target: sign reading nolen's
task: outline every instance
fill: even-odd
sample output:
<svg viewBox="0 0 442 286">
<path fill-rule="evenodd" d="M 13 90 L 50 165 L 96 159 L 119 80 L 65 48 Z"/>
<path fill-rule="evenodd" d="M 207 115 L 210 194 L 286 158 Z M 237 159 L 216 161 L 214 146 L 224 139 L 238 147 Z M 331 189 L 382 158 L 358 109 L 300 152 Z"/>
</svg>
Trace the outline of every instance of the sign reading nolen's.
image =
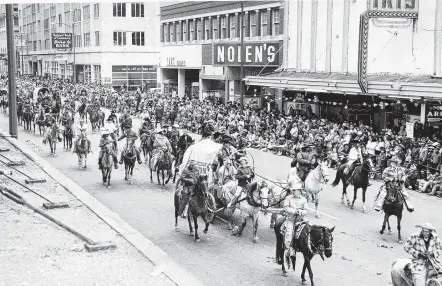
<svg viewBox="0 0 442 286">
<path fill-rule="evenodd" d="M 240 43 L 220 43 L 214 44 L 213 59 L 213 66 L 229 66 L 240 65 L 242 61 L 245 66 L 279 66 L 279 55 L 278 57 L 279 46 L 279 42 L 272 43 L 266 42 L 264 43 L 244 43 L 243 50 L 244 59 L 241 59 L 241 47 Z"/>
</svg>

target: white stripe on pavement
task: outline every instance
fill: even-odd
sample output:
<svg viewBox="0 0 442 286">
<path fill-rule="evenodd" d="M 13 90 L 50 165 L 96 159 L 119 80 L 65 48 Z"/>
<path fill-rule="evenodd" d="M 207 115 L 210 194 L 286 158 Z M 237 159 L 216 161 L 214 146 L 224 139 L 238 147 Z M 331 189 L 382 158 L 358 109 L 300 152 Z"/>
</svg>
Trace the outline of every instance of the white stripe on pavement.
<svg viewBox="0 0 442 286">
<path fill-rule="evenodd" d="M 327 217 L 331 218 L 335 220 L 340 220 L 340 219 L 333 216 L 329 215 L 325 213 L 319 212 L 318 210 L 318 213 Z M 306 208 L 312 211 L 314 211 L 316 210 L 309 207 Z"/>
</svg>

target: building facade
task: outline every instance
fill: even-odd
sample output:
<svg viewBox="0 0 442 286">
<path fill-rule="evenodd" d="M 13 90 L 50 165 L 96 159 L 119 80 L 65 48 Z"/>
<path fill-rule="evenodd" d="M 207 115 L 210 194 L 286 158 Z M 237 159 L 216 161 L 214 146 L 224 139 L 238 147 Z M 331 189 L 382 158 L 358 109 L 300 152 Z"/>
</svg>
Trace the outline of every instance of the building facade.
<svg viewBox="0 0 442 286">
<path fill-rule="evenodd" d="M 116 87 L 124 86 L 130 89 L 134 89 L 144 86 L 152 88 L 157 87 L 157 69 L 159 58 L 158 22 L 159 4 L 148 2 L 124 3 L 101 2 L 99 3 L 68 3 L 22 4 L 19 10 L 20 24 L 20 32 L 27 35 L 28 47 L 24 57 L 24 73 L 73 80 L 80 82 L 98 82 L 104 85 Z M 58 45 L 59 41 L 67 45 Z"/>
<path fill-rule="evenodd" d="M 378 130 L 388 126 L 413 122 L 428 123 L 435 110 L 442 109 L 438 101 L 442 99 L 441 61 L 442 55 L 442 0 L 419 1 L 415 0 L 393 0 L 389 1 L 367 0 L 301 0 L 297 1 L 286 1 L 286 16 L 287 36 L 284 46 L 284 69 L 280 72 L 265 76 L 246 78 L 247 84 L 283 89 L 285 102 L 282 107 L 286 113 L 297 108 L 311 107 L 320 118 L 331 118 L 340 113 L 344 113 L 353 120 L 374 121 Z M 435 124 L 441 120 L 439 118 L 430 120 Z"/>
<path fill-rule="evenodd" d="M 164 93 L 169 94 L 175 91 L 178 96 L 191 96 L 202 99 L 208 96 L 218 97 L 224 100 L 238 101 L 240 97 L 240 84 L 242 80 L 240 76 L 241 54 L 240 44 L 241 36 L 240 22 L 241 10 L 241 2 L 229 1 L 214 1 L 196 2 L 192 1 L 161 7 L 160 32 L 161 47 L 160 66 L 160 78 Z M 244 40 L 243 52 L 244 56 L 244 75 L 256 75 L 275 70 L 282 64 L 282 51 L 284 6 L 282 1 L 245 1 L 243 6 Z M 252 89 L 246 92 L 246 99 L 255 97 L 257 92 Z"/>
<path fill-rule="evenodd" d="M 2 4 L 0 6 L 0 74 L 7 74 L 7 45 L 6 22 L 6 5 Z M 23 40 L 19 32 L 19 24 L 18 9 L 18 5 L 14 3 L 13 8 L 13 20 L 14 42 L 15 47 L 16 45 L 16 50 L 17 54 L 16 57 L 17 71 L 20 71 L 20 60 L 19 58 L 21 50 L 24 46 Z"/>
</svg>

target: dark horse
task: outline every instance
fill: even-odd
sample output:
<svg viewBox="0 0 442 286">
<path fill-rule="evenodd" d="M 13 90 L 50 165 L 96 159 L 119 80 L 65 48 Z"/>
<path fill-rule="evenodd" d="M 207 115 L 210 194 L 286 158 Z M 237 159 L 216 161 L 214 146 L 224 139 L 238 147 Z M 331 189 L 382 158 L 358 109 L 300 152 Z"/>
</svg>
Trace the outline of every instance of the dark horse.
<svg viewBox="0 0 442 286">
<path fill-rule="evenodd" d="M 135 147 L 132 143 L 124 152 L 123 157 L 125 168 L 125 180 L 131 182 L 132 174 L 133 176 L 133 171 L 137 157 Z"/>
<path fill-rule="evenodd" d="M 70 121 L 64 125 L 65 127 L 63 131 L 63 143 L 64 147 L 66 150 L 70 150 L 72 149 L 73 139 L 73 131 L 72 124 Z"/>
<path fill-rule="evenodd" d="M 157 181 L 159 185 L 165 186 L 169 181 L 172 176 L 172 172 L 171 170 L 172 164 L 172 160 L 167 157 L 169 157 L 167 153 L 161 150 L 158 150 L 156 155 L 158 159 L 157 160 L 157 171 L 156 169 L 157 175 Z M 150 160 L 150 174 L 151 182 L 153 182 L 153 176 L 152 178 L 154 166 L 152 166 L 154 160 Z M 166 170 L 168 177 L 166 181 L 165 182 L 164 173 Z M 162 185 L 160 182 L 160 171 L 162 175 Z"/>
<path fill-rule="evenodd" d="M 389 233 L 391 233 L 391 229 L 389 221 L 389 217 L 393 215 L 397 217 L 398 242 L 402 243 L 401 234 L 401 224 L 402 214 L 404 206 L 404 199 L 401 192 L 401 186 L 396 183 L 390 183 L 388 187 L 384 186 L 387 190 L 387 194 L 382 208 L 384 212 L 384 219 L 382 227 L 380 234 L 383 234 L 387 223 Z"/>
<path fill-rule="evenodd" d="M 113 165 L 113 158 L 112 154 L 113 150 L 113 145 L 114 144 L 110 143 L 105 146 L 105 148 L 104 153 L 101 159 L 102 171 L 102 176 L 103 184 L 107 184 L 108 188 L 110 188 L 110 184 L 111 176 Z"/>
<path fill-rule="evenodd" d="M 80 119 L 85 119 L 86 124 L 87 122 L 87 114 L 86 109 L 87 107 L 86 103 L 83 102 L 78 109 L 79 115 L 80 115 Z"/>
<path fill-rule="evenodd" d="M 30 106 L 27 106 L 24 111 L 23 113 L 24 127 L 25 130 L 31 132 L 32 128 L 31 126 L 34 121 L 35 116 Z"/>
<path fill-rule="evenodd" d="M 179 166 L 182 164 L 185 151 L 193 144 L 193 140 L 192 142 L 185 141 L 186 143 L 182 146 L 181 147 L 177 147 L 176 158 L 174 166 L 174 172 L 173 181 L 175 184 L 176 176 L 179 170 Z"/>
<path fill-rule="evenodd" d="M 152 157 L 153 146 L 154 138 L 154 134 L 153 132 L 151 133 L 145 133 L 140 136 L 141 144 L 141 148 L 143 152 L 143 155 L 145 159 L 145 163 L 151 162 L 150 161 Z"/>
<path fill-rule="evenodd" d="M 368 213 L 365 202 L 366 198 L 366 192 L 369 182 L 369 176 L 372 166 L 373 166 L 371 160 L 368 158 L 364 158 L 362 164 L 356 167 L 355 166 L 352 182 L 348 182 L 348 175 L 344 174 L 344 172 L 346 165 L 341 165 L 337 170 L 335 179 L 332 184 L 333 187 L 337 186 L 342 178 L 343 190 L 341 200 L 343 205 L 345 202 L 345 198 L 346 198 L 348 206 L 354 209 L 354 204 L 357 197 L 357 190 L 361 187 L 363 191 L 362 195 L 363 205 L 363 212 Z M 351 204 L 347 196 L 347 186 L 351 183 L 354 187 L 354 195 L 353 200 Z"/>
<path fill-rule="evenodd" d="M 295 252 L 293 256 L 291 256 L 291 260 L 293 271 L 295 271 L 296 259 L 296 252 L 301 252 L 304 258 L 304 262 L 301 275 L 302 283 L 306 284 L 305 273 L 306 269 L 308 270 L 310 279 L 311 285 L 314 286 L 313 275 L 311 265 L 311 261 L 315 254 L 319 254 L 324 261 L 324 255 L 329 259 L 332 255 L 332 248 L 333 238 L 332 234 L 335 227 L 331 228 L 332 229 L 323 226 L 306 224 L 300 234 L 298 239 L 292 238 L 291 246 Z M 276 236 L 276 262 L 282 265 L 282 270 L 285 275 L 287 272 L 284 265 L 285 248 L 283 235 L 281 233 L 281 227 L 286 218 L 283 217 L 278 219 L 274 227 L 274 229 Z M 286 260 L 289 267 L 290 267 L 290 261 Z"/>
<path fill-rule="evenodd" d="M 35 132 L 35 125 L 38 125 L 39 129 L 39 133 L 41 135 L 39 136 L 44 135 L 46 126 L 45 125 L 45 118 L 43 110 L 43 108 L 40 112 L 40 113 L 34 122 L 34 134 Z"/>
</svg>

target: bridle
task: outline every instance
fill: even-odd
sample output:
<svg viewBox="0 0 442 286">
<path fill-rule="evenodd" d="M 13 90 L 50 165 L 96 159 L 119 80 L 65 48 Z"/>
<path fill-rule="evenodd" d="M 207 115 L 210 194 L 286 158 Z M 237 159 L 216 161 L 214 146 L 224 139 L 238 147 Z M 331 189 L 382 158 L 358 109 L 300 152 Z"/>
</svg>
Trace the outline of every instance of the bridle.
<svg viewBox="0 0 442 286">
<path fill-rule="evenodd" d="M 328 176 L 324 174 L 324 172 L 322 168 L 322 163 L 319 163 L 318 168 L 319 166 L 319 178 L 315 176 L 314 169 L 312 174 L 313 178 L 318 182 L 322 184 L 326 184 L 327 182 L 325 181 Z"/>
<path fill-rule="evenodd" d="M 318 254 L 320 255 L 323 260 L 324 260 L 324 252 L 327 251 L 332 251 L 331 243 L 330 242 L 330 247 L 325 247 L 325 237 L 324 230 L 321 226 L 321 233 L 320 231 L 321 237 L 317 243 L 317 246 L 315 246 L 310 240 L 310 247 L 311 245 L 313 255 Z M 329 241 L 333 241 L 332 236 L 330 233 L 326 236 L 328 236 Z"/>
</svg>

